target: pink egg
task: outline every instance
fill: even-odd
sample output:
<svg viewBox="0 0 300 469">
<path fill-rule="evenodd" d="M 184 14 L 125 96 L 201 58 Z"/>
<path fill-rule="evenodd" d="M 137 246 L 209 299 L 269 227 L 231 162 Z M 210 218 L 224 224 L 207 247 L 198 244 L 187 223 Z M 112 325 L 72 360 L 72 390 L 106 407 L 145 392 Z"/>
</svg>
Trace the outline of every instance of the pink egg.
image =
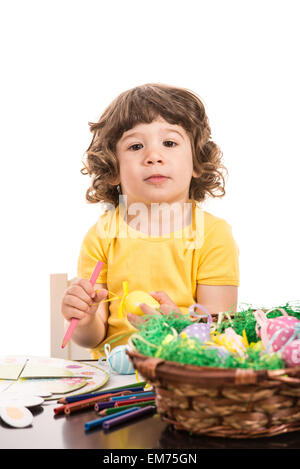
<svg viewBox="0 0 300 469">
<path fill-rule="evenodd" d="M 276 352 L 279 351 L 292 336 L 295 330 L 295 324 L 300 322 L 295 317 L 289 316 L 282 316 L 268 320 L 266 331 L 267 339 L 269 342 L 276 333 L 276 336 L 272 342 L 272 351 Z"/>
<path fill-rule="evenodd" d="M 300 340 L 298 339 L 293 341 L 285 347 L 282 354 L 282 358 L 288 367 L 299 366 L 300 364 Z"/>
</svg>

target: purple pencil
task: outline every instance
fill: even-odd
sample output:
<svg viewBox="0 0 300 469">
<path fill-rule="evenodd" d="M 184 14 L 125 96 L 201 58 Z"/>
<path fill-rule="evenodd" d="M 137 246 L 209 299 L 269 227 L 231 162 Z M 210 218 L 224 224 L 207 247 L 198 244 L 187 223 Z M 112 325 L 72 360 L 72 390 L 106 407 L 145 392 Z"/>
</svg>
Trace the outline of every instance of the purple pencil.
<svg viewBox="0 0 300 469">
<path fill-rule="evenodd" d="M 133 419 L 137 417 L 152 413 L 156 411 L 156 407 L 154 406 L 147 406 L 145 407 L 129 413 L 115 418 L 113 418 L 105 422 L 103 422 L 102 428 L 106 430 L 107 430 L 114 426 L 118 425 L 122 423 L 128 422 Z"/>
<path fill-rule="evenodd" d="M 115 406 L 115 402 L 113 401 L 108 401 L 106 402 L 99 402 L 94 405 L 95 412 L 96 411 L 102 410 L 104 409 L 111 408 Z"/>
</svg>

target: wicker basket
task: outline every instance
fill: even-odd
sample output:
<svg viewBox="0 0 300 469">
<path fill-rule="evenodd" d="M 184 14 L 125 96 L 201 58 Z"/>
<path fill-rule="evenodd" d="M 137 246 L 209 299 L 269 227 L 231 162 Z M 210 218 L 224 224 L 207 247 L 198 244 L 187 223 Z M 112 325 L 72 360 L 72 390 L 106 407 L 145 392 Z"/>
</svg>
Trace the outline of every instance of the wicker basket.
<svg viewBox="0 0 300 469">
<path fill-rule="evenodd" d="M 282 433 L 300 430 L 300 367 L 277 370 L 266 370 L 256 371 L 249 369 L 227 369 L 186 365 L 146 356 L 134 350 L 132 343 L 127 352 L 134 366 L 147 382 L 153 385 L 155 389 L 157 410 L 162 419 L 174 425 L 176 429 L 183 430 L 199 435 L 233 438 L 252 438 L 274 436 Z"/>
</svg>

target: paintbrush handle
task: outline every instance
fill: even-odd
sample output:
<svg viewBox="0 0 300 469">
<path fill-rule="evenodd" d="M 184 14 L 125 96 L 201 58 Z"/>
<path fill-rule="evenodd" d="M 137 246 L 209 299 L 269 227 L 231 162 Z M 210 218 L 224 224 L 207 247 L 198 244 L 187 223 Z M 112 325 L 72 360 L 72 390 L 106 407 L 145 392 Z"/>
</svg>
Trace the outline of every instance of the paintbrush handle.
<svg viewBox="0 0 300 469">
<path fill-rule="evenodd" d="M 61 348 L 64 348 L 67 344 L 71 338 L 75 328 L 78 322 L 78 318 L 72 318 L 66 333 L 63 339 Z M 98 261 L 92 274 L 90 280 L 91 284 L 94 286 L 104 263 L 102 261 Z"/>
</svg>

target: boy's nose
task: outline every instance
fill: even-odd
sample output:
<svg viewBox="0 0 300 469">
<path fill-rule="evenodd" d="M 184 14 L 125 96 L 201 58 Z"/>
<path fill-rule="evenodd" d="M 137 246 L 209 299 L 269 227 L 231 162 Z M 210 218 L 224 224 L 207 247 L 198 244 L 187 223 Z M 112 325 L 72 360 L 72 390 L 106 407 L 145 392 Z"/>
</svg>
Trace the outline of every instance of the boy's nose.
<svg viewBox="0 0 300 469">
<path fill-rule="evenodd" d="M 164 159 L 161 153 L 156 149 L 149 149 L 145 158 L 146 162 L 149 164 L 159 162 L 163 162 Z"/>
</svg>

